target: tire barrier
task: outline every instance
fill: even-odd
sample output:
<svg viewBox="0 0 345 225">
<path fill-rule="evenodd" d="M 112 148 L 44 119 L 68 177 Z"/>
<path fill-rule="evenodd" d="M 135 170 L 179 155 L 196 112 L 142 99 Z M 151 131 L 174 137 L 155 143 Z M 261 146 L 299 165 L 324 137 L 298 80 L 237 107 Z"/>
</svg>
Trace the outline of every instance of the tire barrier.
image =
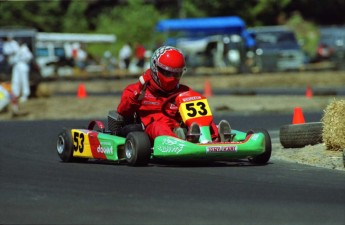
<svg viewBox="0 0 345 225">
<path fill-rule="evenodd" d="M 322 136 L 323 124 L 322 122 L 310 122 L 312 123 L 295 124 L 291 124 L 282 126 L 280 129 L 279 138 L 280 136 L 280 141 L 283 147 L 286 148 L 298 148 L 303 147 L 309 145 L 313 145 L 318 144 L 323 142 Z"/>
</svg>

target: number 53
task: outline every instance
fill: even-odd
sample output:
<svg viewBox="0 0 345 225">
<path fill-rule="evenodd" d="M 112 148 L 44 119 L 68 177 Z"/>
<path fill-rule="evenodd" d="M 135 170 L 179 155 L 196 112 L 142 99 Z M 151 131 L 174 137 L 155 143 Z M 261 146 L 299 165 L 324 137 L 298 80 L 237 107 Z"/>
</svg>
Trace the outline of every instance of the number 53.
<svg viewBox="0 0 345 225">
<path fill-rule="evenodd" d="M 188 103 L 186 104 L 187 114 L 190 117 L 194 117 L 198 115 L 204 116 L 208 114 L 208 112 L 206 108 L 206 106 L 204 102 L 197 102 L 196 104 L 194 103 Z"/>
</svg>

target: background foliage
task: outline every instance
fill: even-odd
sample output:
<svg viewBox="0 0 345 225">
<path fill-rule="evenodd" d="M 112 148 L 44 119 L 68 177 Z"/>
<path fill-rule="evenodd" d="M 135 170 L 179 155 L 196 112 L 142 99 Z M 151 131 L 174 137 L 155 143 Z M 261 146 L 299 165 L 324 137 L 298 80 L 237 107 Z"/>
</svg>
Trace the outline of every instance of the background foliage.
<svg viewBox="0 0 345 225">
<path fill-rule="evenodd" d="M 117 43 L 109 50 L 116 53 L 125 42 L 135 43 L 139 42 L 144 44 L 148 47 L 154 47 L 155 42 L 159 41 L 162 37 L 154 31 L 155 24 L 162 18 L 224 16 L 237 15 L 244 19 L 249 27 L 273 25 L 288 25 L 295 29 L 297 35 L 305 50 L 312 55 L 318 38 L 317 28 L 322 25 L 345 25 L 345 18 L 343 14 L 345 10 L 345 0 L 330 0 L 326 1 L 310 0 L 234 0 L 230 1 L 218 0 L 207 1 L 195 0 L 87 0 L 83 1 L 75 0 L 26 1 L 10 1 L 0 0 L 0 27 L 11 27 L 16 26 L 33 27 L 42 32 L 65 32 L 88 33 L 108 33 L 117 35 Z"/>
</svg>

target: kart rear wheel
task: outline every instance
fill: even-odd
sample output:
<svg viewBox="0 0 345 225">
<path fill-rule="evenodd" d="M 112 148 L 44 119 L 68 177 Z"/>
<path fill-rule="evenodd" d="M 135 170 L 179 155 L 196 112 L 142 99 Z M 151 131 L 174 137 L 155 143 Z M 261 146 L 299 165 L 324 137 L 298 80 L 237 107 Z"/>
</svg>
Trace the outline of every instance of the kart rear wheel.
<svg viewBox="0 0 345 225">
<path fill-rule="evenodd" d="M 57 152 L 59 156 L 63 162 L 71 162 L 73 159 L 73 146 L 71 130 L 67 129 L 63 129 L 63 131 L 59 133 L 57 141 Z"/>
<path fill-rule="evenodd" d="M 150 140 L 148 136 L 145 132 L 135 131 L 136 132 L 131 132 L 127 135 L 125 145 L 125 154 L 128 165 L 133 166 L 146 166 L 149 162 L 151 154 L 151 144 Z"/>
<path fill-rule="evenodd" d="M 265 137 L 265 152 L 259 155 L 249 158 L 249 161 L 255 164 L 264 165 L 265 163 L 266 165 L 269 160 L 271 156 L 272 148 L 271 139 L 269 133 L 264 129 L 253 129 L 252 131 L 255 133 L 263 133 Z"/>
</svg>

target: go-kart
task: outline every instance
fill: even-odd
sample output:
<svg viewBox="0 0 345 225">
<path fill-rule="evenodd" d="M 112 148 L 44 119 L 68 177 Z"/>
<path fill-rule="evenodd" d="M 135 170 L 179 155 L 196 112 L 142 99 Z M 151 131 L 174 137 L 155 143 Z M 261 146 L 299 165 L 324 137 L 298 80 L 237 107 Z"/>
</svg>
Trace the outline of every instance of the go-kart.
<svg viewBox="0 0 345 225">
<path fill-rule="evenodd" d="M 268 132 L 264 129 L 251 130 L 247 132 L 243 132 L 236 130 L 231 131 L 230 141 L 222 142 L 212 140 L 210 126 L 213 119 L 210 107 L 206 98 L 200 94 L 194 91 L 190 91 L 170 96 L 162 105 L 162 110 L 163 114 L 169 117 L 177 116 L 169 114 L 166 109 L 167 105 L 172 102 L 178 107 L 178 112 L 184 126 L 188 127 L 193 123 L 197 123 L 200 128 L 200 134 L 197 141 L 192 142 L 182 139 L 170 136 L 157 136 L 152 144 L 141 124 L 133 121 L 127 122 L 120 118 L 115 111 L 110 111 L 108 115 L 108 130 L 101 121 L 91 121 L 87 129 L 65 129 L 58 135 L 57 144 L 57 152 L 62 161 L 66 162 L 75 161 L 82 161 L 92 159 L 106 160 L 119 162 L 125 162 L 131 166 L 147 166 L 151 161 L 192 161 L 196 160 L 217 161 L 228 161 L 242 159 L 247 159 L 254 164 L 265 164 L 269 161 L 271 154 L 271 140 Z"/>
</svg>

